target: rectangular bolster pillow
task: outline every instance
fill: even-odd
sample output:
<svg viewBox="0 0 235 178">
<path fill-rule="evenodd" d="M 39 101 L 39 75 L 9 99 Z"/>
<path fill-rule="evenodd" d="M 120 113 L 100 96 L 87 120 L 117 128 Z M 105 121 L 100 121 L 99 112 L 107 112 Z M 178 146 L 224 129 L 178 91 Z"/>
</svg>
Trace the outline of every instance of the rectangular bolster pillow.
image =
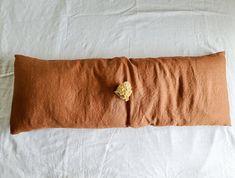
<svg viewBox="0 0 235 178">
<path fill-rule="evenodd" d="M 134 58 L 118 57 L 108 59 L 59 60 L 42 60 L 21 55 L 15 55 L 15 72 L 14 89 L 10 125 L 11 134 L 42 128 L 101 128 L 124 127 L 140 127 L 148 125 L 160 126 L 173 125 L 181 126 L 198 125 L 230 125 L 230 118 L 226 79 L 226 71 L 225 56 L 224 51 L 210 55 L 193 57 Z M 118 85 L 125 81 L 129 81 L 132 87 L 132 94 L 127 102 L 119 98 L 114 92 Z"/>
</svg>

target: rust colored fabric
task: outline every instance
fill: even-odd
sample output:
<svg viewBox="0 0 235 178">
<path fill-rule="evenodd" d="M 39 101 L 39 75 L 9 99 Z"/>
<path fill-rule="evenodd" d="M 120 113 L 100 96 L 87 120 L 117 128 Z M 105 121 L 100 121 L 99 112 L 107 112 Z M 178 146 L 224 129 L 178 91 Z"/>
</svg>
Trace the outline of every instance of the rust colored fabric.
<svg viewBox="0 0 235 178">
<path fill-rule="evenodd" d="M 160 126 L 171 125 L 183 126 L 196 125 L 230 125 L 229 107 L 227 90 L 225 56 L 223 51 L 218 53 L 204 56 L 188 57 L 136 58 L 117 57 L 110 59 L 59 60 L 41 60 L 21 55 L 15 55 L 15 73 L 14 90 L 10 126 L 12 134 L 42 128 L 101 128 L 124 127 L 140 127 L 148 125 Z M 128 102 L 121 100 L 114 92 L 117 86 L 127 80 L 131 83 L 133 92 Z"/>
</svg>

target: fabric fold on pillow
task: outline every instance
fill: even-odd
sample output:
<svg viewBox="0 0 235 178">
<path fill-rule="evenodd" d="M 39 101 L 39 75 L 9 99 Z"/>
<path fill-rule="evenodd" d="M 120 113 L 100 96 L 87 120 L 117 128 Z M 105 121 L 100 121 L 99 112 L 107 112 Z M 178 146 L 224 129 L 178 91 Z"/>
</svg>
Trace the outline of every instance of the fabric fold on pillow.
<svg viewBox="0 0 235 178">
<path fill-rule="evenodd" d="M 230 119 L 226 77 L 226 64 L 224 51 L 210 55 L 190 57 L 171 57 L 149 58 L 134 58 L 118 57 L 107 59 L 59 60 L 43 60 L 21 55 L 15 55 L 15 70 L 14 90 L 10 123 L 11 134 L 14 134 L 25 131 L 42 128 L 102 128 L 125 127 L 140 127 L 148 125 L 160 126 L 169 125 L 185 126 L 194 125 L 230 125 Z M 132 94 L 127 102 L 120 99 L 114 92 L 118 85 L 125 81 L 131 82 L 132 90 Z"/>
</svg>

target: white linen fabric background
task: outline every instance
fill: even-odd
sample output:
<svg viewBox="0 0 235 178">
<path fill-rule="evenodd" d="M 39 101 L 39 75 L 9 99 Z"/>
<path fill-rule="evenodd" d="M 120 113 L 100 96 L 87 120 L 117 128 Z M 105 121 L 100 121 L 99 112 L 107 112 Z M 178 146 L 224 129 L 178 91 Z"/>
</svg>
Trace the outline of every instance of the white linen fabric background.
<svg viewBox="0 0 235 178">
<path fill-rule="evenodd" d="M 235 119 L 235 0 L 124 0 L 36 0 L 0 0 L 0 137 L 0 178 L 122 178 L 235 178 L 235 126 L 229 127 L 211 126 L 179 127 L 153 127 L 117 129 L 42 129 L 11 136 L 9 130 L 9 120 L 11 107 L 14 77 L 13 65 L 14 53 L 23 54 L 48 59 L 67 59 L 97 57 L 125 56 L 130 57 L 149 57 L 187 55 L 202 55 L 225 50 L 227 59 L 227 75 L 232 125 Z"/>
</svg>

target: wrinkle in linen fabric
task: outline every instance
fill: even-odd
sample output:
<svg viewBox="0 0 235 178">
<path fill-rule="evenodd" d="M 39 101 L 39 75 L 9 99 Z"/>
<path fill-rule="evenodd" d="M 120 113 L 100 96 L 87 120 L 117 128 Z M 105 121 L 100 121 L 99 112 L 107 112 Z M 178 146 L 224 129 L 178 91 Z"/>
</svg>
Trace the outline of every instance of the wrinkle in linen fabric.
<svg viewBox="0 0 235 178">
<path fill-rule="evenodd" d="M 15 76 L 14 91 L 10 126 L 13 134 L 34 129 L 45 128 L 102 128 L 125 127 L 140 127 L 148 125 L 160 126 L 171 125 L 230 125 L 230 121 L 227 91 L 225 60 L 224 52 L 214 54 L 205 56 L 193 57 L 138 58 L 117 57 L 110 59 L 64 60 L 58 60 L 46 61 L 20 55 L 16 55 L 15 66 Z M 124 102 L 113 93 L 117 86 L 124 81 L 128 81 L 131 83 L 133 92 L 128 102 Z"/>
</svg>

